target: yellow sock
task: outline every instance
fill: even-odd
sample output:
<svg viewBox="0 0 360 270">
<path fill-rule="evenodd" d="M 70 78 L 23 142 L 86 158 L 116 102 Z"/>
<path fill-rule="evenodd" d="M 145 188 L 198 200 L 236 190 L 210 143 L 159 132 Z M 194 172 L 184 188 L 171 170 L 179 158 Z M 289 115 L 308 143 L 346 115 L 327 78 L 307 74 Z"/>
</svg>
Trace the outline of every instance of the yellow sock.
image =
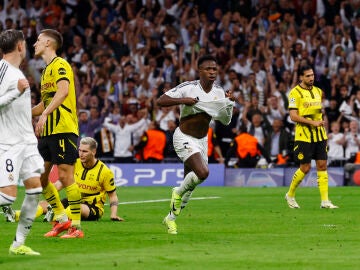
<svg viewBox="0 0 360 270">
<path fill-rule="evenodd" d="M 37 206 L 36 217 L 35 215 L 36 218 L 44 214 L 43 208 L 39 205 Z"/>
<path fill-rule="evenodd" d="M 295 197 L 295 193 L 296 189 L 303 179 L 304 179 L 305 175 L 299 168 L 295 173 L 294 172 L 293 178 L 291 183 L 287 194 L 291 197 Z"/>
<path fill-rule="evenodd" d="M 66 215 L 65 210 L 60 200 L 60 197 L 58 192 L 54 185 L 50 182 L 49 182 L 47 186 L 43 189 L 43 194 L 48 203 L 50 204 L 53 210 L 55 215 L 55 219 L 61 221 L 59 222 L 63 222 L 67 220 L 67 216 Z"/>
<path fill-rule="evenodd" d="M 44 215 L 43 208 L 39 205 L 38 204 L 36 213 L 35 218 L 36 218 L 42 215 L 43 213 Z M 19 220 L 20 215 L 21 211 L 19 210 L 15 210 L 15 221 L 18 222 Z"/>
<path fill-rule="evenodd" d="M 317 174 L 317 180 L 320 193 L 321 199 L 323 201 L 328 201 L 328 172 L 326 171 L 318 171 Z"/>
<path fill-rule="evenodd" d="M 76 183 L 73 183 L 73 184 L 65 188 L 68 200 L 70 212 L 71 212 L 72 225 L 78 227 L 80 227 L 81 212 L 81 204 L 80 206 L 81 200 L 81 195 L 79 191 L 79 189 Z"/>
<path fill-rule="evenodd" d="M 21 211 L 19 210 L 15 210 L 15 221 L 18 222 L 20 217 Z"/>
</svg>

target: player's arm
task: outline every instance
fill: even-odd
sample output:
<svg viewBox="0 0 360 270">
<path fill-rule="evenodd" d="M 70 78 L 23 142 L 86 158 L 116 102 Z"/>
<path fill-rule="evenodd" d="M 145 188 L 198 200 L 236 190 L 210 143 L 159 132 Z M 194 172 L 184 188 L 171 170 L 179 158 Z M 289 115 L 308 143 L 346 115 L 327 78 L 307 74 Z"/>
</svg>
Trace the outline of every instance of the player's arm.
<svg viewBox="0 0 360 270">
<path fill-rule="evenodd" d="M 315 127 L 323 126 L 324 125 L 324 121 L 317 121 L 305 118 L 305 117 L 299 115 L 298 110 L 296 109 L 291 109 L 290 108 L 289 113 L 291 120 L 297 123 L 300 123 L 314 126 Z"/>
<path fill-rule="evenodd" d="M 116 190 L 107 193 L 109 198 L 110 206 L 110 219 L 114 221 L 123 221 L 125 220 L 117 215 L 118 207 L 118 198 L 116 192 Z"/>
<path fill-rule="evenodd" d="M 35 129 L 36 135 L 40 135 L 42 133 L 44 125 L 47 119 L 47 116 L 50 114 L 62 104 L 68 95 L 69 91 L 69 81 L 64 79 L 57 82 L 57 90 L 54 96 L 49 105 L 45 108 L 41 114 L 38 122 L 36 125 Z"/>
<path fill-rule="evenodd" d="M 7 105 L 13 101 L 18 97 L 28 88 L 29 88 L 29 84 L 26 78 L 23 79 L 19 79 L 17 83 L 17 87 L 10 85 L 5 93 L 0 96 L 0 108 L 1 108 Z M 13 83 L 16 84 L 16 82 Z"/>
<path fill-rule="evenodd" d="M 197 103 L 198 101 L 198 99 L 189 97 L 172 97 L 168 95 L 165 93 L 156 100 L 157 105 L 161 107 L 166 107 L 171 106 L 178 105 L 182 104 L 191 106 Z"/>
<path fill-rule="evenodd" d="M 41 115 L 45 108 L 43 101 L 40 101 L 39 103 L 32 108 L 32 115 L 33 117 Z"/>
</svg>

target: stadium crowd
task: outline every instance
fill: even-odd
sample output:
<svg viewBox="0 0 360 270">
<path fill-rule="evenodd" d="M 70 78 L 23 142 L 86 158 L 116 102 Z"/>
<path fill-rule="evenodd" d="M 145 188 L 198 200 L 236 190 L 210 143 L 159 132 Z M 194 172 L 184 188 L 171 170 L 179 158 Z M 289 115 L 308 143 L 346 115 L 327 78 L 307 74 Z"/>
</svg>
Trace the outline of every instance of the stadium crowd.
<svg viewBox="0 0 360 270">
<path fill-rule="evenodd" d="M 29 53 L 22 67 L 31 85 L 33 105 L 40 101 L 39 83 L 41 72 L 45 65 L 42 59 L 34 56 L 33 45 L 41 29 L 52 28 L 62 33 L 64 40 L 62 56 L 71 63 L 76 78 L 80 137 L 94 137 L 99 143 L 98 153 L 103 160 L 134 161 L 143 162 L 146 155 L 153 162 L 178 161 L 172 145 L 172 135 L 179 122 L 179 107 L 158 108 L 154 102 L 160 95 L 180 83 L 198 78 L 196 63 L 200 55 L 209 54 L 215 55 L 220 66 L 217 83 L 227 90 L 232 90 L 237 100 L 230 126 L 225 126 L 218 122 L 213 123 L 209 149 L 216 149 L 208 155 L 215 162 L 226 162 L 226 166 L 234 166 L 233 156 L 227 155 L 230 145 L 240 132 L 240 127 L 246 125 L 248 133 L 256 139 L 272 162 L 284 166 L 291 164 L 291 157 L 294 128 L 287 111 L 288 102 L 287 94 L 298 82 L 297 70 L 304 64 L 312 65 L 316 75 L 315 84 L 324 91 L 324 104 L 329 136 L 329 161 L 336 166 L 345 162 L 360 162 L 359 148 L 360 82 L 360 1 L 320 0 L 289 1 L 251 0 L 238 1 L 232 0 L 195 1 L 187 0 L 106 0 L 47 0 L 0 0 L 0 26 L 1 30 L 13 28 L 20 29 L 26 34 Z M 145 133 L 149 128 L 164 131 L 166 140 L 163 157 L 151 157 L 151 149 L 147 149 L 142 140 L 153 133 Z M 262 155 L 257 151 L 258 159 Z"/>
</svg>

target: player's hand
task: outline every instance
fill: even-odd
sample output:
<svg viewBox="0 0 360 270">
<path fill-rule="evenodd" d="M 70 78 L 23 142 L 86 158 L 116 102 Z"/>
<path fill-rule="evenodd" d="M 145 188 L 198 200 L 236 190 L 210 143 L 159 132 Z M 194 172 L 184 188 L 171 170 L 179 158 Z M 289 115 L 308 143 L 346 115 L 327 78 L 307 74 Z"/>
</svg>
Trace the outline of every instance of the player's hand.
<svg viewBox="0 0 360 270">
<path fill-rule="evenodd" d="M 41 114 L 37 123 L 35 127 L 35 133 L 38 137 L 39 136 L 42 134 L 44 126 L 47 120 L 47 116 L 45 114 Z"/>
<path fill-rule="evenodd" d="M 126 221 L 124 219 L 118 216 L 115 216 L 110 218 L 112 221 L 119 221 L 117 222 Z"/>
<path fill-rule="evenodd" d="M 184 98 L 182 103 L 185 105 L 190 105 L 190 106 L 195 104 L 200 100 L 197 98 L 192 98 L 188 97 L 190 98 Z"/>
<path fill-rule="evenodd" d="M 233 91 L 231 90 L 229 90 L 225 92 L 225 96 L 231 100 L 231 101 L 235 101 L 235 96 L 234 98 Z"/>
<path fill-rule="evenodd" d="M 18 90 L 22 93 L 28 88 L 30 87 L 28 80 L 25 78 L 21 79 L 19 79 L 18 82 L 17 86 Z"/>
<path fill-rule="evenodd" d="M 315 127 L 319 127 L 324 126 L 325 122 L 326 121 L 313 121 L 313 126 Z"/>
</svg>

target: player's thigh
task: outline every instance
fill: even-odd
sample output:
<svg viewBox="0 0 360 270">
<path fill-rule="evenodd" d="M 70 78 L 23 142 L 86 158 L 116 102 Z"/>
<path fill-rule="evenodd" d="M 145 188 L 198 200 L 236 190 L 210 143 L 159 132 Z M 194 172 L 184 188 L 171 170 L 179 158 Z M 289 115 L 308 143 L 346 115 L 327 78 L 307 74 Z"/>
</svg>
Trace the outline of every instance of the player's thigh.
<svg viewBox="0 0 360 270">
<path fill-rule="evenodd" d="M 192 171 L 201 179 L 206 179 L 208 176 L 209 172 L 208 165 L 201 155 L 200 152 L 197 152 L 189 157 L 185 162 L 185 167 L 189 169 L 186 170 L 191 169 L 188 171 Z"/>
<path fill-rule="evenodd" d="M 26 188 L 30 188 L 39 187 L 40 185 L 40 175 L 45 172 L 44 165 L 44 161 L 40 154 L 36 145 L 29 145 L 25 148 L 24 153 L 24 158 L 19 174 L 20 179 L 22 179 Z"/>
<path fill-rule="evenodd" d="M 303 164 L 311 163 L 311 161 L 313 153 L 313 146 L 309 143 L 301 141 L 296 141 L 294 144 L 294 158 L 298 163 Z"/>
<path fill-rule="evenodd" d="M 173 142 L 174 146 L 174 148 L 177 154 L 182 161 L 185 162 L 188 158 L 196 153 L 200 153 L 200 155 L 207 165 L 208 160 L 207 153 L 207 137 L 200 139 L 195 138 L 187 135 L 181 132 L 179 128 L 177 128 L 174 134 Z"/>
<path fill-rule="evenodd" d="M 316 142 L 315 144 L 314 155 L 314 159 L 317 160 L 321 160 L 326 161 L 328 158 L 328 154 L 327 156 L 328 151 L 328 147 L 326 139 L 325 141 Z"/>
<path fill-rule="evenodd" d="M 64 187 L 66 187 L 74 183 L 74 165 L 70 164 L 59 164 L 57 165 L 58 169 L 58 174 L 59 180 L 63 186 Z"/>
<path fill-rule="evenodd" d="M 0 187 L 17 186 L 20 172 L 21 168 L 23 164 L 23 155 L 26 145 L 17 144 L 19 145 L 7 146 L 0 146 Z"/>
</svg>

